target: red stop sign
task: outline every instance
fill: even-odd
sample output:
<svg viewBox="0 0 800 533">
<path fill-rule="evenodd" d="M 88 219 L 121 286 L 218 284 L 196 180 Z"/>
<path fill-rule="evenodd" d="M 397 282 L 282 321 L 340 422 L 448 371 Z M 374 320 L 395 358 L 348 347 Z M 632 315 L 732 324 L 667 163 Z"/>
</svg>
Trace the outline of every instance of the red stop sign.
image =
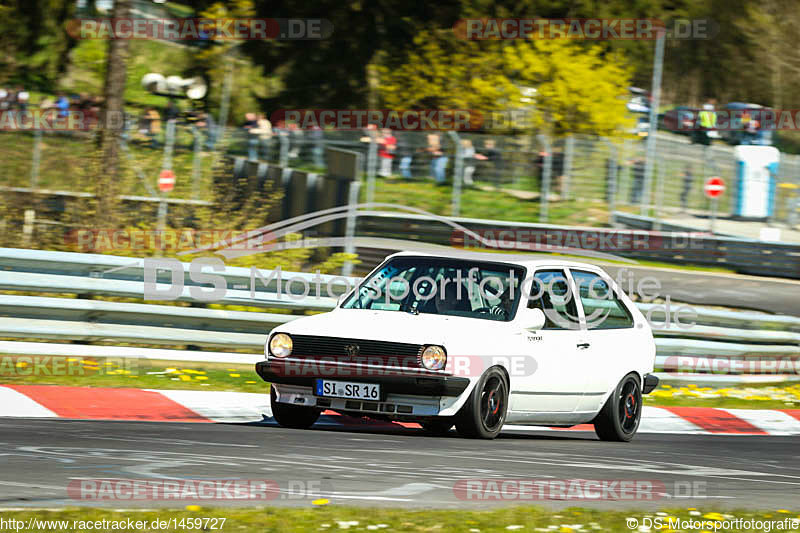
<svg viewBox="0 0 800 533">
<path fill-rule="evenodd" d="M 175 175 L 173 171 L 165 169 L 160 172 L 158 181 L 158 185 L 159 189 L 163 192 L 168 192 L 174 189 L 175 181 Z"/>
<path fill-rule="evenodd" d="M 716 198 L 720 196 L 724 193 L 725 189 L 725 183 L 723 179 L 719 177 L 710 177 L 705 183 L 704 187 L 704 191 L 707 197 L 712 198 Z"/>
</svg>

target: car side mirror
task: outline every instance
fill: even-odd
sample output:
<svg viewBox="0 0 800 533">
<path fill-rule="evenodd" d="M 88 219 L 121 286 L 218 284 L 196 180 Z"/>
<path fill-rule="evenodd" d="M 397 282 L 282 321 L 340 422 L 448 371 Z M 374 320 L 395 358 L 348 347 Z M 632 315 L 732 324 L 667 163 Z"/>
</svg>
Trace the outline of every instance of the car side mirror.
<svg viewBox="0 0 800 533">
<path fill-rule="evenodd" d="M 546 317 L 543 311 L 537 307 L 533 309 L 529 310 L 525 317 L 523 324 L 523 328 L 530 331 L 534 331 L 539 330 L 543 328 L 546 322 Z"/>
</svg>

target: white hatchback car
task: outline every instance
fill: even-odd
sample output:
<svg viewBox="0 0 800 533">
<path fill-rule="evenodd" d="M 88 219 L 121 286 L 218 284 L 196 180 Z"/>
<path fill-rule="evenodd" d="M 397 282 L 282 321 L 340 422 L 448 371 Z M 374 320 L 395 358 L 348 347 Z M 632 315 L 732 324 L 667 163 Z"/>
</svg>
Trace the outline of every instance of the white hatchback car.
<svg viewBox="0 0 800 533">
<path fill-rule="evenodd" d="M 493 439 L 505 424 L 567 427 L 590 422 L 603 440 L 628 441 L 636 434 L 642 411 L 642 395 L 654 390 L 659 380 L 652 374 L 656 349 L 649 324 L 634 304 L 602 269 L 591 265 L 554 259 L 520 260 L 501 255 L 473 254 L 441 256 L 407 252 L 391 255 L 343 298 L 332 312 L 302 318 L 274 328 L 265 345 L 266 360 L 255 365 L 259 375 L 270 384 L 273 416 L 282 427 L 307 428 L 314 424 L 322 410 L 386 419 L 416 421 L 431 433 L 447 433 L 454 424 L 461 435 Z"/>
</svg>

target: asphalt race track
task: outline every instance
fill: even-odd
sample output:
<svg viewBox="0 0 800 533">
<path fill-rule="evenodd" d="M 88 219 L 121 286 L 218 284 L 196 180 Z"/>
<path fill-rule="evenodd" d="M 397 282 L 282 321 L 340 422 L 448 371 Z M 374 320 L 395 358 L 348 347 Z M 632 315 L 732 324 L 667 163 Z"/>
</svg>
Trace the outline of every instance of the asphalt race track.
<svg viewBox="0 0 800 533">
<path fill-rule="evenodd" d="M 630 444 L 598 442 L 593 433 L 571 431 L 507 432 L 495 441 L 468 440 L 452 435 L 440 438 L 426 436 L 418 429 L 359 429 L 323 428 L 308 430 L 289 430 L 266 424 L 247 425 L 16 419 L 1 419 L 0 424 L 0 508 L 95 505 L 99 502 L 68 499 L 66 488 L 71 480 L 91 478 L 115 479 L 274 479 L 281 491 L 268 504 L 309 506 L 312 499 L 323 496 L 335 505 L 373 505 L 407 507 L 461 508 L 533 503 L 529 501 L 485 501 L 457 499 L 452 486 L 460 479 L 655 480 L 666 490 L 656 501 L 575 501 L 549 500 L 539 503 L 553 507 L 581 505 L 614 508 L 714 507 L 775 509 L 795 506 L 800 499 L 800 448 L 797 437 L 754 437 L 641 434 Z M 166 501 L 102 502 L 113 508 L 156 507 L 182 507 L 186 502 Z M 253 505 L 246 502 L 222 501 L 202 505 Z"/>
<path fill-rule="evenodd" d="M 636 283 L 645 277 L 657 278 L 662 290 L 657 291 L 662 298 L 668 295 L 673 302 L 682 302 L 702 306 L 719 306 L 795 316 L 800 316 L 800 281 L 796 280 L 758 277 L 721 273 L 684 271 L 672 269 L 641 267 L 636 266 L 622 267 L 602 265 L 612 278 L 617 279 L 619 268 L 626 268 L 632 272 Z M 626 274 L 622 284 L 631 274 Z M 628 293 L 628 285 L 623 287 Z"/>
</svg>

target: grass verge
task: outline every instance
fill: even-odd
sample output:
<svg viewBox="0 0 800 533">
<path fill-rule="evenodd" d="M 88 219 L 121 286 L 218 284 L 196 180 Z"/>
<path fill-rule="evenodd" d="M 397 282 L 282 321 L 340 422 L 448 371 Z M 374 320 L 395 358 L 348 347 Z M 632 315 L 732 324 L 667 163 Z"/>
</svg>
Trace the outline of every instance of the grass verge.
<svg viewBox="0 0 800 533">
<path fill-rule="evenodd" d="M 180 389 L 263 393 L 268 390 L 268 385 L 255 373 L 254 366 L 217 363 L 174 362 L 140 359 L 103 358 L 89 357 L 59 357 L 10 356 L 0 358 L 0 384 L 81 386 L 90 387 L 122 387 L 175 390 Z"/>
</svg>

